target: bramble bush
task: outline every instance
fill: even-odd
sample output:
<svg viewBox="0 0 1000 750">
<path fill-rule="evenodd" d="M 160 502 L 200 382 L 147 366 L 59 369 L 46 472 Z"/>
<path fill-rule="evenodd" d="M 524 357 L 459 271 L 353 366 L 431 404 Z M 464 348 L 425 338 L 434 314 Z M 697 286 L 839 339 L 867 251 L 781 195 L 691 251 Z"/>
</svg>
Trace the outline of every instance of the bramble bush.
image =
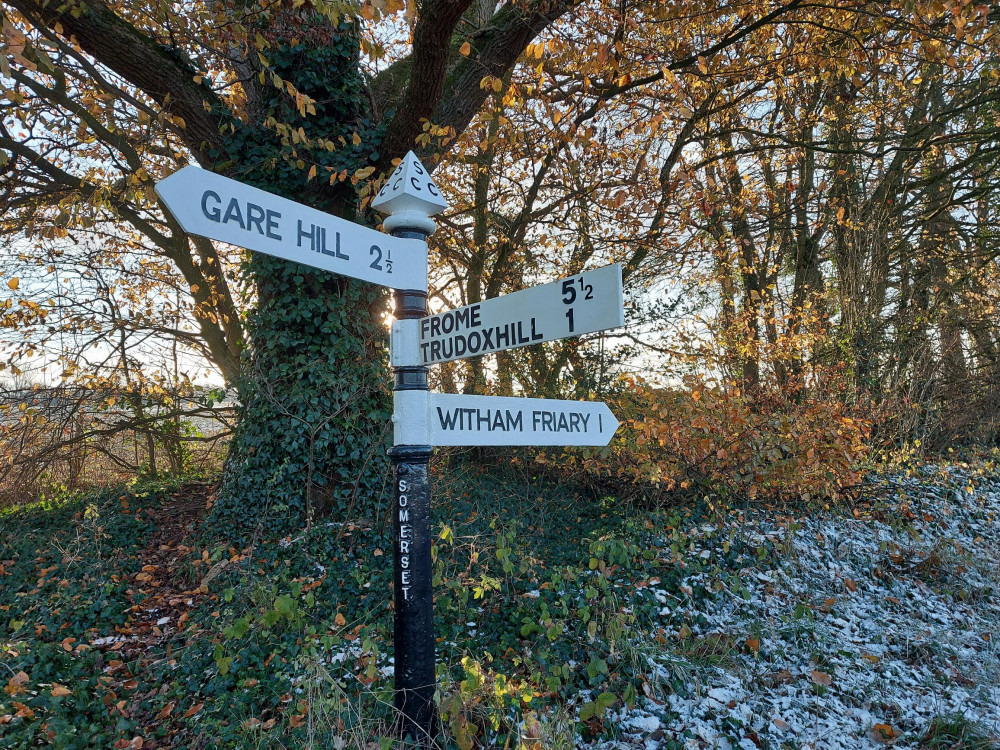
<svg viewBox="0 0 1000 750">
<path fill-rule="evenodd" d="M 831 400 L 795 399 L 779 396 L 752 398 L 735 388 L 724 388 L 697 377 L 689 377 L 682 388 L 656 389 L 635 381 L 610 405 L 623 424 L 610 447 L 576 454 L 541 454 L 539 461 L 558 465 L 567 471 L 583 470 L 593 481 L 614 484 L 621 497 L 636 500 L 664 499 L 672 493 L 701 492 L 749 500 L 764 498 L 779 500 L 838 500 L 860 482 L 869 451 L 869 424 L 843 404 Z"/>
</svg>

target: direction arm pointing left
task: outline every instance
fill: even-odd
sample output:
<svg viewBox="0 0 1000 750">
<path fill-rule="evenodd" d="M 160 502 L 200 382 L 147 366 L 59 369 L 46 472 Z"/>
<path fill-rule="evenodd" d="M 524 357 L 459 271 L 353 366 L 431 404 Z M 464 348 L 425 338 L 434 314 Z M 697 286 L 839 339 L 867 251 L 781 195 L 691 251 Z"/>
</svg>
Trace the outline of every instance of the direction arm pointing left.
<svg viewBox="0 0 1000 750">
<path fill-rule="evenodd" d="M 199 168 L 189 165 L 156 184 L 156 192 L 185 232 L 228 243 L 328 271 L 397 289 L 427 290 L 427 249 L 424 240 L 395 237 Z"/>
</svg>

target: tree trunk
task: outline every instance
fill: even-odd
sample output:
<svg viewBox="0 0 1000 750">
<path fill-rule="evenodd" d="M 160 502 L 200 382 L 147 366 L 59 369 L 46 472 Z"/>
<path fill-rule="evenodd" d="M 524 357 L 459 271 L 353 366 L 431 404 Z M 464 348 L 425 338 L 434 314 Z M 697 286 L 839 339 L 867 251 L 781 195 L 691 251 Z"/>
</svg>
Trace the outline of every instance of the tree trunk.
<svg viewBox="0 0 1000 750">
<path fill-rule="evenodd" d="M 245 265 L 257 298 L 247 323 L 249 343 L 239 384 L 240 420 L 230 448 L 220 500 L 214 507 L 215 514 L 239 526 L 248 518 L 274 531 L 293 530 L 314 513 L 373 516 L 388 486 L 387 452 L 391 411 L 390 380 L 386 355 L 388 298 L 386 289 L 268 256 L 253 254 Z M 337 28 L 309 10 L 280 12 L 264 33 L 272 42 L 271 65 L 300 91 L 316 100 L 316 115 L 301 118 L 291 102 L 275 89 L 261 87 L 254 93 L 262 101 L 261 114 L 303 129 L 308 139 L 344 140 L 361 144 L 329 152 L 277 143 L 274 134 L 263 127 L 236 134 L 246 142 L 240 150 L 261 155 L 244 161 L 254 166 L 238 176 L 241 180 L 335 214 L 353 218 L 354 195 L 348 186 L 332 196 L 322 194 L 298 159 L 319 163 L 320 180 L 346 169 L 349 174 L 376 161 L 379 131 L 362 127 L 368 100 L 359 70 L 357 26 L 348 18 Z"/>
</svg>

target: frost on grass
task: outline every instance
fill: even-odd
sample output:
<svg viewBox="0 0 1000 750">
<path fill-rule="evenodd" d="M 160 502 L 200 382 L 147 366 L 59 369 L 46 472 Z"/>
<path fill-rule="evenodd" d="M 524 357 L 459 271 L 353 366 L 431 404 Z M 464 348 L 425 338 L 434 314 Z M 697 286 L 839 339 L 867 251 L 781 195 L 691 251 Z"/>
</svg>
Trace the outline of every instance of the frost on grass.
<svg viewBox="0 0 1000 750">
<path fill-rule="evenodd" d="M 698 541 L 686 555 L 721 560 L 724 541 L 742 540 L 748 553 L 768 547 L 770 564 L 755 563 L 735 575 L 721 566 L 686 577 L 681 592 L 707 591 L 707 599 L 662 609 L 668 644 L 650 655 L 655 688 L 641 705 L 614 717 L 620 737 L 598 743 L 599 748 L 661 747 L 670 740 L 687 748 L 789 748 L 834 750 L 886 746 L 921 747 L 920 739 L 944 717 L 966 723 L 984 736 L 1000 735 L 1000 521 L 1000 482 L 978 479 L 976 489 L 961 470 L 951 469 L 889 480 L 880 488 L 881 502 L 892 509 L 867 519 L 835 514 L 791 519 L 760 512 L 745 515 L 729 529 L 703 527 L 692 534 Z M 666 592 L 650 592 L 663 603 Z"/>
</svg>

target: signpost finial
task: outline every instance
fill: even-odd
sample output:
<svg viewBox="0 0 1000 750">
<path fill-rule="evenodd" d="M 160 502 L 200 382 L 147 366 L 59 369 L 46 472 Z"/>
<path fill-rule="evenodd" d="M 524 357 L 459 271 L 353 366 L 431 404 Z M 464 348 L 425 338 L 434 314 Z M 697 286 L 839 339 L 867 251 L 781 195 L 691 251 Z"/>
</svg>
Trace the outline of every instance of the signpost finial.
<svg viewBox="0 0 1000 750">
<path fill-rule="evenodd" d="M 384 229 L 389 232 L 402 227 L 419 229 L 429 234 L 435 230 L 436 225 L 429 217 L 444 210 L 448 204 L 427 170 L 413 152 L 409 151 L 388 179 L 371 204 L 375 210 L 388 215 L 384 222 Z"/>
</svg>

